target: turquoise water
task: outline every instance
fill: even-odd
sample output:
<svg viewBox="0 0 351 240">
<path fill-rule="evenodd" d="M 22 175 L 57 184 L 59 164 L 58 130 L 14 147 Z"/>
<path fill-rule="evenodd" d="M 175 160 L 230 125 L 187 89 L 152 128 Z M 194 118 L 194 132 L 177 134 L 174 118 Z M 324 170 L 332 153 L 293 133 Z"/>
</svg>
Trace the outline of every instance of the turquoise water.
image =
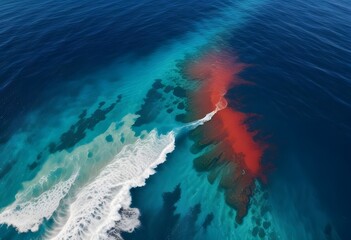
<svg viewBox="0 0 351 240">
<path fill-rule="evenodd" d="M 137 59 L 132 55 L 117 59 L 111 64 L 91 74 L 73 79 L 58 89 L 51 90 L 45 93 L 46 101 L 26 116 L 20 129 L 1 147 L 2 152 L 7 152 L 5 162 L 10 162 L 11 169 L 3 178 L 0 185 L 1 191 L 7 193 L 0 203 L 3 209 L 0 215 L 0 222 L 23 233 L 24 238 L 39 237 L 65 239 L 71 237 L 75 239 L 83 237 L 87 238 L 108 237 L 107 231 L 115 227 L 113 221 L 126 221 L 128 226 L 116 226 L 117 236 L 119 231 L 127 231 L 138 225 L 137 216 L 124 220 L 122 214 L 118 214 L 121 208 L 128 211 L 131 200 L 129 194 L 130 188 L 143 185 L 146 178 L 155 171 L 151 170 L 166 159 L 164 153 L 169 153 L 175 148 L 174 143 L 177 133 L 184 125 L 176 122 L 174 116 L 183 110 L 175 109 L 172 114 L 167 113 L 164 105 L 170 104 L 178 98 L 171 93 L 166 94 L 151 122 L 137 128 L 137 134 L 131 127 L 136 118 L 135 114 L 140 108 L 144 98 L 156 79 L 162 79 L 163 84 L 176 86 L 184 82 L 177 68 L 177 63 L 184 60 L 187 54 L 195 54 L 204 46 L 221 41 L 219 35 L 224 34 L 227 26 L 235 26 L 245 20 L 246 13 L 242 13 L 238 10 L 248 11 L 255 3 L 244 4 L 235 10 L 236 16 L 229 14 L 231 8 L 221 12 L 222 18 L 200 22 L 194 31 L 184 35 L 175 41 L 170 41 L 145 57 Z M 180 164 L 174 169 L 175 177 L 161 191 L 173 188 L 178 181 L 179 171 L 184 171 L 193 175 L 188 181 L 203 181 L 202 185 L 209 191 L 216 192 L 216 187 L 209 186 L 203 177 L 199 179 L 189 160 L 188 164 Z M 185 147 L 180 160 L 191 157 Z M 230 210 L 222 204 L 223 212 Z M 80 128 L 86 128 L 82 137 Z M 192 197 L 196 202 L 202 196 Z M 138 210 L 132 209 L 133 214 L 138 215 Z M 83 78 L 85 82 L 84 86 L 79 85 Z M 149 199 L 156 204 L 158 199 Z M 64 136 L 72 135 L 73 140 Z M 189 206 L 184 202 L 184 210 Z M 10 230 L 7 236 L 13 236 Z M 160 135 L 156 131 L 168 135 Z"/>
<path fill-rule="evenodd" d="M 58 55 L 67 47 L 67 55 L 46 63 L 44 58 L 11 74 L 12 66 L 5 71 L 14 78 L 1 84 L 1 90 L 4 97 L 1 126 L 6 130 L 1 131 L 0 193 L 0 239 L 219 239 L 344 239 L 334 229 L 332 235 L 326 233 L 326 226 L 332 218 L 317 196 L 312 182 L 299 164 L 292 164 L 293 180 L 299 187 L 293 189 L 279 178 L 270 180 L 268 184 L 257 181 L 248 213 L 241 225 L 235 222 L 236 211 L 225 203 L 223 190 L 219 187 L 219 178 L 213 183 L 208 182 L 208 174 L 197 172 L 193 166 L 193 161 L 198 155 L 191 152 L 192 141 L 188 137 L 189 131 L 210 120 L 214 112 L 191 123 L 176 122 L 176 116 L 185 112 L 186 97 L 174 90 L 194 89 L 198 86 L 183 75 L 180 65 L 190 58 L 199 55 L 206 49 L 230 49 L 236 52 L 232 42 L 241 41 L 243 29 L 259 18 L 260 13 L 275 3 L 269 1 L 248 0 L 208 4 L 202 3 L 186 3 L 181 1 L 165 4 L 170 15 L 173 10 L 175 15 L 192 8 L 191 4 L 198 4 L 209 8 L 208 13 L 204 9 L 186 18 L 188 22 L 181 23 L 181 19 L 173 19 L 175 32 L 161 40 L 167 26 L 158 32 L 161 11 L 151 12 L 149 22 L 143 9 L 156 9 L 159 3 L 145 1 L 134 7 L 125 3 L 123 7 L 100 1 L 94 4 L 66 2 L 70 7 L 57 6 L 54 1 L 32 6 L 41 10 L 52 3 L 57 15 L 62 11 L 73 19 L 66 19 L 68 25 L 74 25 L 79 19 L 74 9 L 80 9 L 86 25 L 90 15 L 97 21 L 108 17 L 111 23 L 101 28 L 112 29 L 123 24 L 117 21 L 134 15 L 137 20 L 124 32 L 113 33 L 115 38 L 108 39 L 108 31 L 100 30 L 89 31 L 89 27 L 83 27 L 80 33 L 73 38 L 74 27 L 54 40 L 68 42 L 54 50 L 46 48 L 49 60 L 51 51 Z M 41 73 L 37 75 L 53 81 L 32 82 L 33 86 L 17 83 L 15 77 L 35 68 L 50 72 L 56 64 L 65 69 L 57 74 Z M 79 45 L 79 34 L 87 39 L 86 48 L 69 51 L 69 44 Z M 38 29 L 49 27 L 54 18 L 40 24 L 41 19 L 33 23 Z M 105 44 L 107 48 L 95 49 L 96 53 L 89 57 L 86 50 Z M 120 48 L 112 49 L 113 40 L 121 39 Z M 94 45 L 87 44 L 94 37 L 103 43 Z M 43 35 L 37 38 L 49 42 L 51 34 Z M 117 20 L 113 20 L 114 11 L 121 13 Z M 14 111 L 17 100 L 22 110 Z M 149 32 L 153 39 L 147 39 L 144 31 Z M 28 60 L 31 52 L 24 49 Z M 101 49 L 106 59 L 97 54 Z M 6 3 L 3 7 L 11 8 L 11 3 Z M 290 154 L 291 162 L 295 161 L 295 156 Z M 95 16 L 95 11 L 101 11 L 101 15 Z M 7 45 L 1 37 L 2 47 Z M 147 49 L 141 49 L 144 41 Z M 94 65 L 94 57 L 100 62 Z M 74 70 L 80 61 L 82 66 Z M 6 19 L 11 20 L 10 12 Z M 301 202 L 297 201 L 303 194 Z M 265 88 L 259 85 L 256 89 Z"/>
</svg>

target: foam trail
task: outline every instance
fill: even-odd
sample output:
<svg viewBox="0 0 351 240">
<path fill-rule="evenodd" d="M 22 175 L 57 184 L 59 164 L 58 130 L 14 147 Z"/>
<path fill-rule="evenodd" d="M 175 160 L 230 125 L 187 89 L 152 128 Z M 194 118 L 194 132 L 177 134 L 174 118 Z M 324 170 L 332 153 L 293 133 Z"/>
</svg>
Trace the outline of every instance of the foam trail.
<svg viewBox="0 0 351 240">
<path fill-rule="evenodd" d="M 36 204 L 36 201 L 41 202 L 34 198 L 32 199 L 26 198 L 28 202 L 21 201 L 16 203 L 22 204 L 23 208 L 20 209 L 23 215 L 16 215 L 15 208 L 11 209 L 12 205 L 5 208 L 1 214 L 0 223 L 11 225 L 17 224 L 24 231 L 37 230 L 40 223 L 46 218 L 51 217 L 56 208 L 59 213 L 62 209 L 58 206 L 62 198 L 66 201 L 71 201 L 68 211 L 69 216 L 64 216 L 56 222 L 53 231 L 49 232 L 49 237 L 56 238 L 66 238 L 65 234 L 72 234 L 72 239 L 91 238 L 109 238 L 105 230 L 113 226 L 116 230 L 115 237 L 119 237 L 119 231 L 129 231 L 139 223 L 137 218 L 139 214 L 138 210 L 129 208 L 131 199 L 129 191 L 131 187 L 143 185 L 146 178 L 153 173 L 152 169 L 165 160 L 165 158 L 150 158 L 154 163 L 150 163 L 146 169 L 140 170 L 138 165 L 134 166 L 146 175 L 137 175 L 132 177 L 119 186 L 112 187 L 104 184 L 118 184 L 114 181 L 113 174 L 119 174 L 123 177 L 128 177 L 129 172 L 124 176 L 122 170 L 129 169 L 129 165 L 122 166 L 122 169 L 108 171 L 108 169 L 114 165 L 105 165 L 106 162 L 111 160 L 110 156 L 116 156 L 109 164 L 117 160 L 117 156 L 129 161 L 136 162 L 135 155 L 138 151 L 133 142 L 128 148 L 135 149 L 130 151 L 132 158 L 119 156 L 113 151 L 109 152 L 108 146 L 101 147 L 104 144 L 109 146 L 116 143 L 115 142 L 107 144 L 104 139 L 105 135 L 99 138 L 99 142 L 74 150 L 74 154 L 63 152 L 49 157 L 42 169 L 51 169 L 51 165 L 58 165 L 65 170 L 64 173 L 73 166 L 82 166 L 78 178 L 68 185 L 65 185 L 52 180 L 57 187 L 67 186 L 63 192 L 70 191 L 66 197 L 63 195 L 49 195 L 48 199 L 51 206 L 48 211 Z M 210 40 L 229 26 L 232 31 L 233 24 L 243 22 L 249 10 L 255 6 L 254 2 L 250 1 L 242 5 L 239 10 L 235 9 L 238 14 L 233 14 L 233 11 L 223 11 L 223 18 L 215 19 L 210 19 L 204 23 L 199 23 L 195 32 L 181 37 L 180 39 L 176 39 L 171 45 L 166 45 L 162 47 L 148 58 L 136 63 L 133 60 L 133 69 L 127 64 L 114 70 L 118 75 L 125 75 L 124 80 L 129 83 L 122 86 L 118 85 L 124 81 L 117 81 L 118 84 L 111 86 L 110 82 L 106 81 L 106 86 L 102 84 L 100 90 L 100 85 L 96 84 L 91 92 L 93 96 L 98 95 L 109 97 L 105 92 L 113 92 L 112 96 L 117 88 L 124 94 L 123 98 L 128 99 L 124 104 L 133 106 L 139 103 L 138 97 L 143 96 L 135 93 L 136 86 L 141 89 L 140 85 L 136 85 L 141 75 L 148 79 L 155 79 L 156 76 L 174 65 L 175 60 L 182 59 L 185 54 L 194 52 L 196 48 L 204 44 L 208 44 Z M 70 121 L 70 117 L 75 114 L 79 105 L 82 109 L 91 104 L 90 94 L 85 94 L 82 90 L 82 94 L 73 101 L 70 97 L 63 99 L 70 103 L 73 102 L 76 104 L 63 105 L 61 99 L 56 100 L 60 106 L 64 106 L 60 117 L 55 116 L 50 120 L 50 124 L 46 123 L 41 127 L 40 115 L 36 116 L 38 121 L 34 121 L 38 126 L 35 130 L 30 129 L 29 133 L 38 132 L 46 136 L 46 130 L 56 127 L 56 119 L 67 119 L 66 123 Z M 84 207 L 89 207 L 88 203 L 92 204 L 101 201 L 108 205 L 97 214 L 105 214 L 103 219 L 95 219 L 91 214 L 93 212 L 84 212 Z M 209 113 L 203 118 L 187 125 L 181 128 L 195 128 L 210 120 L 222 108 L 216 109 Z M 163 145 L 167 150 L 165 154 L 173 150 L 174 146 L 174 133 L 170 137 L 155 137 L 157 140 L 156 146 L 165 138 L 170 145 Z M 15 151 L 19 154 L 26 153 L 15 157 L 24 160 L 32 158 L 27 156 L 29 148 L 24 151 Z M 107 191 L 105 196 L 100 196 L 92 192 L 90 195 L 83 192 L 87 190 Z M 79 230 L 80 225 L 75 224 L 74 220 L 79 220 L 86 224 L 83 229 Z M 121 111 L 120 116 L 129 112 L 133 112 L 133 107 Z M 37 177 L 45 176 L 46 171 L 41 170 Z M 14 146 L 20 146 L 14 137 L 12 142 Z M 30 221 L 31 224 L 19 223 L 19 219 L 23 222 L 22 220 Z M 48 190 L 38 198 L 46 196 L 52 190 Z M 125 136 L 126 141 L 134 141 L 134 138 Z M 43 144 L 49 143 L 50 139 L 43 138 Z M 37 178 L 27 184 L 29 186 L 36 183 Z M 24 210 L 33 211 L 34 218 Z M 152 69 L 154 70 L 145 72 L 140 69 Z M 91 159 L 87 156 L 91 153 L 95 154 Z M 26 207 L 28 203 L 31 207 L 33 203 L 36 208 Z M 61 128 L 58 128 L 56 133 L 61 134 Z M 88 176 L 89 170 L 92 170 L 93 174 Z M 73 214 L 81 214 L 82 219 Z M 100 79 L 101 75 L 97 74 L 95 78 Z M 156 149 L 150 146 L 147 150 Z M 93 134 L 100 133 L 96 129 Z M 164 64 L 159 64 L 161 58 Z M 89 176 L 87 184 L 85 177 Z M 13 216 L 8 219 L 3 216 Z M 101 72 L 110 72 L 105 69 Z M 65 123 L 59 126 L 65 127 Z M 80 192 L 74 192 L 77 188 Z M 156 151 L 160 152 L 157 146 Z M 147 163 L 151 160 L 147 158 Z M 113 64 L 112 69 L 116 68 Z M 25 138 L 27 133 L 24 131 Z M 24 169 L 26 165 L 22 164 Z M 44 128 L 47 124 L 49 127 Z M 242 26 L 240 23 L 236 25 Z M 120 148 L 116 151 L 120 152 Z M 8 159 L 12 159 L 11 155 Z M 94 164 L 90 163 L 94 160 Z M 94 175 L 99 173 L 97 177 Z M 147 143 L 147 146 L 152 143 Z M 73 182 L 74 186 L 71 189 Z M 98 208 L 102 206 L 97 205 Z M 118 220 L 113 222 L 116 218 Z M 98 82 L 104 82 L 99 80 Z M 112 178 L 105 177 L 109 176 Z"/>
<path fill-rule="evenodd" d="M 57 208 L 59 206 L 60 202 L 66 195 L 69 191 L 72 185 L 75 181 L 78 173 L 74 173 L 68 180 L 57 183 L 54 187 L 42 193 L 37 197 L 31 199 L 27 202 L 27 196 L 32 194 L 32 189 L 28 189 L 23 193 L 16 196 L 16 201 L 7 207 L 0 214 L 0 224 L 5 224 L 14 226 L 18 232 L 37 231 L 40 225 L 44 219 L 49 219 Z M 42 179 L 44 183 L 47 180 Z"/>
<path fill-rule="evenodd" d="M 73 201 L 69 206 L 69 216 L 65 219 L 58 219 L 55 228 L 50 232 L 48 238 L 54 239 L 121 239 L 120 232 L 125 231 L 131 231 L 139 225 L 139 210 L 130 208 L 131 200 L 130 189 L 135 187 L 144 186 L 146 178 L 155 173 L 154 169 L 159 164 L 166 160 L 166 155 L 174 150 L 175 137 L 173 131 L 165 135 L 158 136 L 155 129 L 144 137 L 139 139 L 134 143 L 125 145 L 122 149 L 106 167 L 105 166 L 98 176 L 80 190 Z"/>
<path fill-rule="evenodd" d="M 131 200 L 130 189 L 136 187 L 144 185 L 147 178 L 154 173 L 154 168 L 159 164 L 166 160 L 166 154 L 174 150 L 175 136 L 183 129 L 193 129 L 211 120 L 214 115 L 219 111 L 227 107 L 226 99 L 222 98 L 216 106 L 216 109 L 209 113 L 203 118 L 188 124 L 169 133 L 167 135 L 158 137 L 155 130 L 151 131 L 145 138 L 140 138 L 134 143 L 125 146 L 91 183 L 80 190 L 75 199 L 69 206 L 69 216 L 65 219 L 58 219 L 56 227 L 47 236 L 52 239 L 122 239 L 120 233 L 123 232 L 132 232 L 140 223 L 138 218 L 140 214 L 138 209 L 130 208 Z"/>
<path fill-rule="evenodd" d="M 183 129 L 190 130 L 194 129 L 199 126 L 204 124 L 206 122 L 210 121 L 217 112 L 226 108 L 227 106 L 227 102 L 222 96 L 220 100 L 216 105 L 216 109 L 211 112 L 206 114 L 205 117 L 187 124 L 187 125 L 178 128 L 174 131 L 177 133 L 181 132 Z"/>
</svg>

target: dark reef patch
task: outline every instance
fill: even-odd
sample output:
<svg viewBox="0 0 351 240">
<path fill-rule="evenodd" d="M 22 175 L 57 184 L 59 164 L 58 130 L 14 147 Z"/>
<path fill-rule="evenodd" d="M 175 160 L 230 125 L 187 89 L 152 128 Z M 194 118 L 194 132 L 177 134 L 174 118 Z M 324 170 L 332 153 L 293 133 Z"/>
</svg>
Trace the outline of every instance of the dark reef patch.
<svg viewBox="0 0 351 240">
<path fill-rule="evenodd" d="M 265 205 L 263 205 L 262 207 L 261 205 L 260 213 L 262 217 L 271 210 L 269 206 Z"/>
<path fill-rule="evenodd" d="M 175 88 L 171 86 L 167 86 L 164 88 L 164 92 L 167 93 L 171 92 L 171 91 Z"/>
<path fill-rule="evenodd" d="M 265 145 L 260 143 L 257 133 L 257 129 L 253 127 L 251 116 L 254 115 L 241 112 L 239 108 L 234 108 L 228 104 L 226 93 L 231 89 L 246 82 L 240 78 L 239 73 L 245 68 L 244 64 L 238 62 L 237 58 L 233 57 L 231 52 L 214 50 L 208 51 L 207 50 L 195 59 L 191 59 L 187 64 L 183 66 L 183 74 L 185 78 L 196 83 L 197 89 L 187 91 L 181 88 L 174 89 L 174 95 L 181 97 L 188 97 L 185 105 L 178 104 L 178 108 L 184 107 L 186 114 L 178 114 L 175 119 L 180 122 L 188 122 L 202 118 L 214 110 L 218 110 L 211 120 L 206 122 L 191 133 L 190 137 L 193 142 L 191 149 L 192 152 L 201 153 L 193 161 L 195 169 L 200 172 L 204 171 L 208 172 L 208 179 L 210 183 L 214 182 L 216 178 L 219 178 L 219 185 L 220 189 L 224 190 L 225 202 L 236 211 L 235 221 L 239 224 L 243 222 L 243 218 L 247 215 L 250 200 L 255 190 L 255 180 L 264 177 L 261 166 L 261 159 L 265 150 Z"/>
<path fill-rule="evenodd" d="M 125 139 L 124 134 L 122 134 L 120 138 L 120 142 L 123 143 L 124 143 Z"/>
<path fill-rule="evenodd" d="M 162 196 L 163 201 L 163 205 L 159 212 L 143 212 L 141 216 L 141 222 L 145 224 L 130 234 L 124 233 L 123 238 L 127 240 L 140 239 L 169 239 L 170 234 L 178 224 L 181 215 L 175 213 L 176 207 L 176 203 L 180 200 L 181 196 L 181 188 L 179 183 L 172 192 L 164 192 Z"/>
<path fill-rule="evenodd" d="M 99 108 L 100 108 L 105 105 L 105 103 L 107 102 L 103 101 L 99 103 Z"/>
<path fill-rule="evenodd" d="M 117 130 L 121 128 L 124 124 L 124 123 L 125 122 L 121 121 L 117 123 L 115 127 L 115 130 Z"/>
<path fill-rule="evenodd" d="M 219 154 L 213 149 L 200 156 L 195 158 L 193 162 L 193 165 L 196 170 L 200 172 L 207 171 L 209 171 L 217 166 L 218 166 L 218 161 L 220 160 L 221 156 L 221 154 L 217 155 Z"/>
<path fill-rule="evenodd" d="M 252 235 L 255 237 L 257 237 L 259 231 L 259 227 L 255 226 L 257 227 L 254 227 L 252 231 Z"/>
<path fill-rule="evenodd" d="M 206 232 L 207 227 L 210 226 L 214 218 L 214 214 L 212 213 L 211 213 L 207 214 L 207 215 L 202 225 L 202 226 Z"/>
<path fill-rule="evenodd" d="M 53 153 L 74 147 L 76 144 L 86 136 L 86 130 L 93 130 L 96 125 L 100 122 L 106 119 L 106 115 L 114 109 L 117 103 L 121 101 L 122 96 L 118 94 L 117 100 L 109 106 L 103 109 L 105 103 L 103 102 L 100 103 L 98 108 L 87 118 L 87 110 L 83 110 L 83 112 L 79 115 L 79 119 L 76 123 L 72 125 L 68 131 L 62 134 L 58 143 L 53 142 L 49 144 L 49 153 Z"/>
<path fill-rule="evenodd" d="M 0 169 L 0 180 L 8 173 L 9 173 L 12 168 L 16 162 L 17 161 L 13 160 L 7 163 L 2 167 Z"/>
<path fill-rule="evenodd" d="M 178 114 L 178 116 L 177 114 L 175 118 L 176 120 L 177 121 L 183 123 L 187 123 L 188 121 L 187 120 L 187 116 L 184 114 Z"/>
<path fill-rule="evenodd" d="M 105 139 L 107 142 L 113 142 L 113 139 L 112 134 L 111 136 L 110 134 L 106 136 Z"/>
<path fill-rule="evenodd" d="M 183 102 L 179 102 L 181 103 L 178 103 L 177 108 L 181 110 L 185 109 L 185 106 Z"/>
<path fill-rule="evenodd" d="M 156 89 L 165 88 L 163 87 L 166 85 L 162 84 L 162 80 L 160 79 L 156 79 L 152 86 L 155 90 Z"/>
<path fill-rule="evenodd" d="M 173 91 L 173 95 L 180 98 L 184 98 L 188 95 L 186 95 L 186 90 L 183 88 L 179 86 L 178 86 L 174 88 Z"/>
<path fill-rule="evenodd" d="M 37 161 L 36 161 L 32 162 L 32 163 L 28 165 L 28 167 L 30 170 L 34 170 L 40 163 Z"/>
<path fill-rule="evenodd" d="M 156 80 L 152 87 L 148 92 L 140 109 L 135 113 L 139 116 L 134 124 L 134 126 L 141 126 L 148 123 L 152 122 L 157 116 L 159 113 L 159 109 L 161 109 L 162 95 L 158 90 L 160 88 L 160 84 L 164 85 L 159 81 L 161 80 Z"/>
<path fill-rule="evenodd" d="M 264 229 L 268 229 L 271 225 L 271 223 L 267 221 L 264 221 L 263 223 L 263 227 Z"/>
<path fill-rule="evenodd" d="M 177 109 L 180 110 L 185 110 L 185 103 L 180 101 L 187 96 L 187 90 L 179 86 L 165 85 L 161 79 L 156 79 L 147 93 L 143 103 L 140 108 L 136 113 L 139 116 L 134 124 L 135 127 L 139 127 L 145 124 L 147 124 L 155 120 L 159 114 L 161 110 L 165 110 L 168 114 L 175 113 Z M 177 114 L 179 115 L 175 116 L 176 120 L 180 122 L 186 121 L 181 119 L 183 115 Z M 174 79 L 173 83 L 177 84 L 177 79 Z"/>
<path fill-rule="evenodd" d="M 179 223 L 176 226 L 173 230 L 171 235 L 169 239 L 180 239 L 178 240 L 185 239 L 194 239 L 194 238 L 196 234 L 200 229 L 201 228 L 197 225 L 197 221 L 201 212 L 201 204 L 199 203 L 190 208 L 190 209 L 187 214 L 187 215 L 180 219 Z"/>
<path fill-rule="evenodd" d="M 254 223 L 258 226 L 262 225 L 261 224 L 261 219 L 257 217 L 254 217 L 253 215 L 252 219 Z"/>
<path fill-rule="evenodd" d="M 263 228 L 260 228 L 258 234 L 260 238 L 264 238 L 266 235 L 266 234 Z"/>
</svg>

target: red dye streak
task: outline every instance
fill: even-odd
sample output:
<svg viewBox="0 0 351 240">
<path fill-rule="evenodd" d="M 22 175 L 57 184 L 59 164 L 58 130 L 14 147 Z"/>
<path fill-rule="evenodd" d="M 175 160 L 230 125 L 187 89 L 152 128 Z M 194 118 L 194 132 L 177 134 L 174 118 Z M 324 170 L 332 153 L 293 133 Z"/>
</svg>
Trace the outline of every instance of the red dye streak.
<svg viewBox="0 0 351 240">
<path fill-rule="evenodd" d="M 244 64 L 237 63 L 234 58 L 218 52 L 214 52 L 203 56 L 199 61 L 191 63 L 187 71 L 191 78 L 201 81 L 199 90 L 192 97 L 192 101 L 193 109 L 200 109 L 202 115 L 214 110 L 220 101 L 226 102 L 225 95 L 229 88 L 244 83 L 246 83 L 236 75 L 245 68 Z M 254 176 L 260 176 L 261 172 L 260 161 L 264 150 L 264 146 L 254 141 L 255 132 L 250 132 L 247 125 L 244 123 L 248 116 L 247 114 L 238 111 L 232 108 L 227 107 L 215 113 L 217 121 L 220 125 L 216 127 L 216 131 L 225 133 L 225 139 L 216 139 L 222 141 L 227 140 L 231 149 L 232 155 L 242 153 L 244 157 L 244 161 L 240 163 L 242 170 L 248 170 Z M 213 132 L 214 129 L 209 129 L 209 132 Z"/>
</svg>

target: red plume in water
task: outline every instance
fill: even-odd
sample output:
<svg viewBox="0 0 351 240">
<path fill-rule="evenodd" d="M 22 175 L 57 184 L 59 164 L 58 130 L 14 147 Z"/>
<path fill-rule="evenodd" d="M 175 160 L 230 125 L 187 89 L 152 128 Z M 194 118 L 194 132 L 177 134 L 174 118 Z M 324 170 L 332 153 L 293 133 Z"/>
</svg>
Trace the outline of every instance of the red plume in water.
<svg viewBox="0 0 351 240">
<path fill-rule="evenodd" d="M 221 106 L 221 108 L 212 119 L 201 128 L 201 138 L 198 139 L 198 145 L 215 143 L 215 150 L 202 157 L 200 164 L 211 166 L 218 166 L 218 163 L 214 164 L 210 158 L 214 158 L 219 159 L 221 164 L 229 161 L 235 170 L 230 171 L 230 177 L 226 171 L 227 176 L 222 176 L 222 181 L 226 190 L 226 197 L 227 203 L 237 209 L 237 221 L 241 222 L 242 218 L 246 215 L 248 202 L 254 188 L 254 178 L 262 176 L 261 159 L 266 146 L 253 140 L 257 132 L 252 132 L 245 123 L 249 115 L 228 106 L 225 96 L 229 89 L 238 85 L 247 83 L 239 78 L 238 75 L 246 66 L 238 62 L 236 58 L 224 52 L 213 51 L 203 55 L 198 59 L 189 63 L 185 70 L 187 76 L 192 79 L 198 81 L 199 87 L 191 95 L 189 105 L 190 110 L 195 115 L 194 117 L 199 118 Z M 206 170 L 210 170 L 208 166 Z"/>
</svg>

